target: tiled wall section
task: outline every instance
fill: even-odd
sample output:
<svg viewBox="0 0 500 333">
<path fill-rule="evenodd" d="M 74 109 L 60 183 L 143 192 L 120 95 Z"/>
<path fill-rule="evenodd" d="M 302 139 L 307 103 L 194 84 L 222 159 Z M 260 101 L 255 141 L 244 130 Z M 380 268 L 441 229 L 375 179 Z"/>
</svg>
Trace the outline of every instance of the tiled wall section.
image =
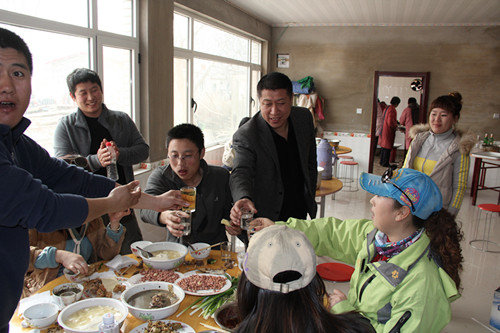
<svg viewBox="0 0 500 333">
<path fill-rule="evenodd" d="M 352 149 L 352 151 L 349 155 L 353 156 L 354 160 L 359 163 L 359 172 L 367 172 L 368 170 L 370 140 L 368 133 L 358 133 L 336 132 L 329 132 L 325 131 L 323 136 L 327 139 L 340 139 L 340 145 L 348 147 Z"/>
</svg>

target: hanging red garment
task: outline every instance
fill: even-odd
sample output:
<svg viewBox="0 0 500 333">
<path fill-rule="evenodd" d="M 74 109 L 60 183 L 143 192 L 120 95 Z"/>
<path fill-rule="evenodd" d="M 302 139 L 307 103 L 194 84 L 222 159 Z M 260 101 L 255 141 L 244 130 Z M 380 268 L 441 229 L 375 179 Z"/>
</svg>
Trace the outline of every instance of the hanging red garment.
<svg viewBox="0 0 500 333">
<path fill-rule="evenodd" d="M 397 113 L 396 109 L 392 104 L 386 108 L 384 118 L 382 133 L 379 139 L 379 144 L 382 148 L 391 149 L 393 148 L 397 126 Z"/>
</svg>

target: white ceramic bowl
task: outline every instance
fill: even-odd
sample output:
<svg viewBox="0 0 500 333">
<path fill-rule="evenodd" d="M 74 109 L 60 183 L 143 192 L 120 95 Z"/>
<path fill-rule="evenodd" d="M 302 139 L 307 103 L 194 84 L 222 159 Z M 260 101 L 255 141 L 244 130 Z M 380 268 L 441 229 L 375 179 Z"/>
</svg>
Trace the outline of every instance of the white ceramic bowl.
<svg viewBox="0 0 500 333">
<path fill-rule="evenodd" d="M 322 172 L 323 174 L 324 169 L 323 167 L 319 167 L 318 165 L 317 169 L 318 173 L 317 174 L 317 178 L 316 189 L 319 189 L 321 184 L 322 176 Z"/>
<path fill-rule="evenodd" d="M 88 276 L 73 273 L 72 271 L 64 267 L 63 272 L 66 278 L 70 281 L 74 283 L 80 283 L 84 281 L 88 280 Z"/>
<path fill-rule="evenodd" d="M 23 313 L 24 319 L 28 325 L 34 328 L 44 328 L 49 326 L 55 322 L 58 316 L 59 310 L 59 306 L 53 303 L 40 303 L 31 306 L 26 309 Z"/>
<path fill-rule="evenodd" d="M 62 300 L 64 304 L 63 298 L 65 298 L 59 294 L 63 293 L 65 290 L 74 289 L 76 288 L 80 291 L 76 292 L 75 291 L 75 296 L 73 301 L 69 303 L 72 303 L 80 300 L 82 296 L 84 288 L 82 284 L 76 283 L 66 283 L 57 286 L 53 288 L 52 293 L 57 299 L 61 299 Z"/>
<path fill-rule="evenodd" d="M 189 246 L 188 248 L 189 252 L 194 259 L 200 260 L 204 259 L 208 257 L 211 251 L 211 248 L 208 248 L 201 251 L 193 251 Z M 207 243 L 202 243 L 201 242 L 197 243 L 191 244 L 193 248 L 197 250 L 200 249 L 211 246 Z"/>
<path fill-rule="evenodd" d="M 150 241 L 137 241 L 133 243 L 130 246 L 132 253 L 137 257 L 139 257 L 140 256 L 138 252 L 137 246 L 141 247 L 143 249 L 148 245 L 152 244 L 152 242 Z"/>
<path fill-rule="evenodd" d="M 174 314 L 185 297 L 184 291 L 178 286 L 169 282 L 155 281 L 157 282 L 151 281 L 138 284 L 126 290 L 121 296 L 122 303 L 127 306 L 130 313 L 135 317 L 143 321 L 152 320 L 158 320 L 166 318 Z M 152 309 L 145 309 L 134 307 L 126 302 L 134 295 L 142 291 L 158 289 L 167 290 L 170 285 L 173 287 L 173 291 L 179 300 L 175 303 L 167 307 Z"/>
<path fill-rule="evenodd" d="M 181 265 L 184 261 L 185 257 L 187 253 L 187 248 L 183 245 L 178 243 L 170 242 L 159 242 L 148 245 L 143 249 L 147 251 L 152 252 L 163 250 L 172 250 L 180 252 L 180 257 L 173 259 L 164 259 L 156 260 L 152 258 L 146 258 L 139 252 L 140 256 L 143 260 L 145 264 L 153 268 L 160 269 L 173 269 Z"/>
<path fill-rule="evenodd" d="M 81 330 L 69 328 L 65 323 L 65 320 L 70 316 L 76 312 L 82 309 L 91 307 L 96 306 L 111 306 L 122 314 L 119 316 L 115 315 L 115 320 L 120 328 L 128 314 L 128 310 L 126 306 L 119 300 L 111 298 L 91 298 L 89 299 L 85 299 L 69 305 L 64 309 L 60 313 L 57 319 L 59 324 L 64 330 L 64 332 L 69 333 L 98 333 L 100 329 L 96 328 L 95 330 Z"/>
</svg>

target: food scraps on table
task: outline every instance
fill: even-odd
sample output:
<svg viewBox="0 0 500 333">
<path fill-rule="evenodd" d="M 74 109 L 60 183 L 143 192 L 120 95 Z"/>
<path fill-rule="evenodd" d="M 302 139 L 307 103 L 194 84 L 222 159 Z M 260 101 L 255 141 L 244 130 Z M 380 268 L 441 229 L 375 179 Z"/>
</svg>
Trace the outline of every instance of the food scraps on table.
<svg viewBox="0 0 500 333">
<path fill-rule="evenodd" d="M 182 324 L 177 322 L 172 322 L 168 323 L 161 321 L 148 321 L 147 323 L 147 327 L 145 328 L 144 329 L 143 333 L 173 333 L 182 328 Z"/>
</svg>

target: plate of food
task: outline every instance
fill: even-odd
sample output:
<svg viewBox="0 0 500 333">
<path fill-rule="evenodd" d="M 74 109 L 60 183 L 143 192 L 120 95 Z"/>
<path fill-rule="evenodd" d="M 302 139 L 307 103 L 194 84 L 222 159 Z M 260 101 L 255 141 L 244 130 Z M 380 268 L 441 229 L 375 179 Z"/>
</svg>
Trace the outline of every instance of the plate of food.
<svg viewBox="0 0 500 333">
<path fill-rule="evenodd" d="M 195 333 L 195 330 L 187 324 L 178 321 L 170 320 L 160 320 L 156 321 L 149 321 L 133 329 L 130 333 L 154 333 L 158 332 L 165 333 Z"/>
<path fill-rule="evenodd" d="M 160 281 L 173 283 L 184 275 L 179 272 L 172 270 L 168 270 L 156 269 L 150 268 L 152 269 L 143 270 L 138 274 L 134 275 L 127 280 L 132 285 L 144 282 L 153 281 Z"/>
<path fill-rule="evenodd" d="M 174 282 L 184 290 L 186 294 L 198 296 L 206 296 L 219 294 L 227 290 L 231 287 L 231 281 L 224 275 L 198 273 L 195 271 L 183 274 L 185 275 Z"/>
<path fill-rule="evenodd" d="M 126 280 L 128 279 L 121 277 L 117 277 L 113 272 L 109 271 L 108 272 L 98 273 L 95 274 L 90 277 L 91 279 L 82 283 L 84 287 L 83 294 L 84 298 L 104 297 L 111 298 L 119 299 L 122 292 L 126 289 L 132 285 Z"/>
</svg>

